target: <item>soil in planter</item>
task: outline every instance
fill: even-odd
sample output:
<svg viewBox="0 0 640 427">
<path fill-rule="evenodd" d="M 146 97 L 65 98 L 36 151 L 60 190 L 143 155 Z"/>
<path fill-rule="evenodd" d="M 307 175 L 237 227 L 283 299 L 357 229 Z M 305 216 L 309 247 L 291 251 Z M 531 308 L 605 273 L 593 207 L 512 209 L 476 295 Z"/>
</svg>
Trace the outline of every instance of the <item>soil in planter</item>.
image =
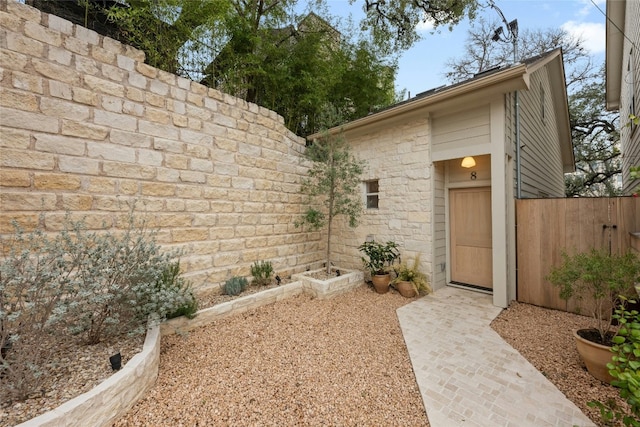
<svg viewBox="0 0 640 427">
<path fill-rule="evenodd" d="M 612 339 L 616 334 L 612 332 L 607 333 L 605 337 L 605 342 L 602 341 L 600 334 L 597 329 L 582 329 L 577 331 L 577 334 L 581 337 L 589 341 L 602 345 L 611 347 L 613 344 Z"/>
</svg>

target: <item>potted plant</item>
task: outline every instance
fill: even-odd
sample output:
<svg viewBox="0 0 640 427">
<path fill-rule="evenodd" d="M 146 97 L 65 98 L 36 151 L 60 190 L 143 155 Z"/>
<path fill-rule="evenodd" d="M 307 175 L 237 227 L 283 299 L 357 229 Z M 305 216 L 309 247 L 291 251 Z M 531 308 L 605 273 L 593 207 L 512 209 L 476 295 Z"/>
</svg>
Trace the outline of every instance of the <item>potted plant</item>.
<svg viewBox="0 0 640 427">
<path fill-rule="evenodd" d="M 589 313 L 595 322 L 592 328 L 574 331 L 578 351 L 590 373 L 596 378 L 609 383 L 613 380 L 606 366 L 611 360 L 611 348 L 616 331 L 611 322 L 611 309 L 618 306 L 620 295 L 628 295 L 634 292 L 634 286 L 640 275 L 640 261 L 636 254 L 630 253 L 622 255 L 610 254 L 603 250 L 592 249 L 591 251 L 570 255 L 563 253 L 563 261 L 561 265 L 553 269 L 547 277 L 548 281 L 560 289 L 560 297 L 565 300 L 575 298 L 579 303 L 586 299 L 590 307 Z"/>
<path fill-rule="evenodd" d="M 396 242 L 388 241 L 384 243 L 369 241 L 362 244 L 358 249 L 366 255 L 366 259 L 363 255 L 362 259 L 365 269 L 370 271 L 372 282 L 377 293 L 384 293 L 388 292 L 389 286 L 391 280 L 390 275 L 390 268 L 394 261 L 399 258 L 399 253 Z"/>
<path fill-rule="evenodd" d="M 621 405 L 612 404 L 608 401 L 604 403 L 600 401 L 591 401 L 587 403 L 588 406 L 598 408 L 606 425 L 611 425 L 613 421 L 621 421 L 626 426 L 640 426 L 640 311 L 633 309 L 629 310 L 627 306 L 637 304 L 637 300 L 628 300 L 621 295 L 621 304 L 615 309 L 613 317 L 620 326 L 618 333 L 614 338 L 614 344 L 612 348 L 613 356 L 607 366 L 611 375 L 614 379 L 611 384 L 619 388 L 619 394 L 628 404 L 626 408 Z"/>
<path fill-rule="evenodd" d="M 393 269 L 397 276 L 390 282 L 398 291 L 402 296 L 409 298 L 419 295 L 421 293 L 431 293 L 432 289 L 428 283 L 426 275 L 419 270 L 420 259 L 420 255 L 416 255 L 412 263 L 410 265 L 407 261 L 403 261 L 399 264 L 393 267 Z"/>
</svg>

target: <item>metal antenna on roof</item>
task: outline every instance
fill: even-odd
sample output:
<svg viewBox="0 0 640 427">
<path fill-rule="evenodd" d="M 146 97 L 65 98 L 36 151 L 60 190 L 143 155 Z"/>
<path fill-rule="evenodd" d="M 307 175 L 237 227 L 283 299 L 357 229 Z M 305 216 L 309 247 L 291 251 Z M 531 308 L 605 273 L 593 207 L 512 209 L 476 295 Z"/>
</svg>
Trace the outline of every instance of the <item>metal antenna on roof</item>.
<svg viewBox="0 0 640 427">
<path fill-rule="evenodd" d="M 497 11 L 504 25 L 504 28 L 501 26 L 495 29 L 492 39 L 494 42 L 500 41 L 510 43 L 513 45 L 513 62 L 518 63 L 518 23 L 516 18 L 508 23 L 503 13 L 495 4 L 494 0 L 488 0 L 489 6 Z M 506 27 L 506 34 L 504 30 Z"/>
</svg>

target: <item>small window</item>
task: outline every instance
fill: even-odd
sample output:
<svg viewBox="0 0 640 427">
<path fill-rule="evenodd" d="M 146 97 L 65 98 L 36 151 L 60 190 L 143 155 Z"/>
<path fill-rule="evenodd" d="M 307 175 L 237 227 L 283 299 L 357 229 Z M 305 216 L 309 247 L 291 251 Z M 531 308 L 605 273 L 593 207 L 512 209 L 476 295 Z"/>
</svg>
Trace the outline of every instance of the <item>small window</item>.
<svg viewBox="0 0 640 427">
<path fill-rule="evenodd" d="M 379 195 L 379 189 L 378 180 L 371 180 L 365 182 L 365 191 L 366 209 L 378 209 Z"/>
</svg>

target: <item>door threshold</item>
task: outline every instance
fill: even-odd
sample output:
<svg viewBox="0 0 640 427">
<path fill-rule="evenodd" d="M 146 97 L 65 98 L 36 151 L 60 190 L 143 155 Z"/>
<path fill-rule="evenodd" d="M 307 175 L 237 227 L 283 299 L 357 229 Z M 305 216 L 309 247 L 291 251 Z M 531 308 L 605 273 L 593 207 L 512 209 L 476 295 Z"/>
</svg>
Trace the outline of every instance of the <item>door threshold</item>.
<svg viewBox="0 0 640 427">
<path fill-rule="evenodd" d="M 447 284 L 447 286 L 468 290 L 473 291 L 490 295 L 493 295 L 493 290 L 490 288 L 483 287 L 476 285 L 459 282 L 454 282 L 452 281 Z"/>
</svg>

